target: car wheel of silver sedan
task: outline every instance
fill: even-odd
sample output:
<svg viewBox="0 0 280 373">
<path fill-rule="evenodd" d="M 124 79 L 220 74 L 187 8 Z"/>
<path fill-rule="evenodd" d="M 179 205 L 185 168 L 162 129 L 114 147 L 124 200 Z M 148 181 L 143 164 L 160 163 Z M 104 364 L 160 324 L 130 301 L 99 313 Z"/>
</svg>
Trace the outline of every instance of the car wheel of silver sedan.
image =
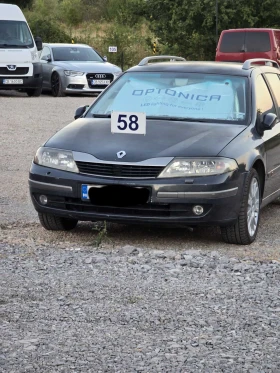
<svg viewBox="0 0 280 373">
<path fill-rule="evenodd" d="M 61 97 L 65 96 L 65 95 L 62 89 L 62 83 L 58 73 L 56 72 L 54 72 L 51 77 L 51 87 L 52 95 L 55 97 Z"/>
<path fill-rule="evenodd" d="M 252 169 L 249 174 L 245 183 L 243 194 L 243 198 L 240 211 L 237 222 L 233 225 L 221 227 L 221 231 L 223 240 L 228 243 L 245 245 L 251 243 L 255 240 L 257 233 L 259 224 L 260 206 L 261 201 L 260 184 L 260 180 L 257 171 L 254 169 Z"/>
</svg>

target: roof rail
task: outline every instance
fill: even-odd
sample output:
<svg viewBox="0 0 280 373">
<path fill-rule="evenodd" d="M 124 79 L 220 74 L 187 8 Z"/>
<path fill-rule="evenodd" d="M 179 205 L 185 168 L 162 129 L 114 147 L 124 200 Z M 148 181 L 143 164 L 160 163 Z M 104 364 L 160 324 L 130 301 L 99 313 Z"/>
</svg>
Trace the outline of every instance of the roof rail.
<svg viewBox="0 0 280 373">
<path fill-rule="evenodd" d="M 278 68 L 279 70 L 279 66 L 278 63 L 274 61 L 269 59 L 260 58 L 257 58 L 253 59 L 249 59 L 245 61 L 242 67 L 242 69 L 247 70 L 249 70 L 254 63 L 260 62 L 264 62 L 264 65 Z"/>
<path fill-rule="evenodd" d="M 160 55 L 162 56 L 150 56 L 146 57 L 139 62 L 138 66 L 141 66 L 148 65 L 151 60 L 159 60 L 166 59 L 170 61 L 170 62 L 179 61 L 186 61 L 186 59 L 182 57 L 174 56 L 164 55 Z"/>
</svg>

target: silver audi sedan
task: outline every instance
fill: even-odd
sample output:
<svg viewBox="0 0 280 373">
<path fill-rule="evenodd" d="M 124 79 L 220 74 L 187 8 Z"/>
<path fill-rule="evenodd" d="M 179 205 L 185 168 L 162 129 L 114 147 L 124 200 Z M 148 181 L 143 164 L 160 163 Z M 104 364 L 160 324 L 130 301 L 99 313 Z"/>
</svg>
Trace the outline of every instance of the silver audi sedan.
<svg viewBox="0 0 280 373">
<path fill-rule="evenodd" d="M 98 94 L 104 90 L 113 80 L 121 74 L 121 68 L 106 61 L 106 58 L 100 56 L 99 53 L 89 46 L 84 44 L 74 44 L 44 43 L 40 58 L 42 66 L 43 80 L 43 91 L 50 91 L 54 97 L 61 97 L 67 94 L 88 93 Z"/>
</svg>

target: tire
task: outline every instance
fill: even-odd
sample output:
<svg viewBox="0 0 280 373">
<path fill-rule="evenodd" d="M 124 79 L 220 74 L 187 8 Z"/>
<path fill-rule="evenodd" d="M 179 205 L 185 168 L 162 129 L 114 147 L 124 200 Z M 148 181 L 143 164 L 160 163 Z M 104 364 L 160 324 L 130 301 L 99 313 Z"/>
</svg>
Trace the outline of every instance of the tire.
<svg viewBox="0 0 280 373">
<path fill-rule="evenodd" d="M 62 85 L 61 80 L 58 73 L 56 72 L 54 72 L 51 77 L 51 87 L 52 95 L 55 97 L 64 97 L 65 95 L 62 89 Z"/>
<path fill-rule="evenodd" d="M 42 90 L 42 86 L 34 89 L 27 89 L 26 92 L 29 97 L 39 97 L 41 94 Z"/>
<path fill-rule="evenodd" d="M 48 230 L 59 231 L 67 231 L 71 230 L 75 228 L 78 222 L 78 220 L 65 218 L 49 214 L 43 213 L 38 213 L 39 219 L 41 224 L 44 228 Z"/>
<path fill-rule="evenodd" d="M 272 200 L 272 204 L 280 205 L 280 197 L 276 198 L 273 202 Z"/>
<path fill-rule="evenodd" d="M 226 243 L 243 245 L 247 245 L 252 243 L 255 239 L 258 231 L 260 211 L 261 197 L 260 193 L 261 187 L 259 176 L 256 170 L 252 169 L 249 174 L 245 183 L 242 200 L 240 212 L 236 223 L 233 225 L 221 227 L 222 238 Z"/>
</svg>

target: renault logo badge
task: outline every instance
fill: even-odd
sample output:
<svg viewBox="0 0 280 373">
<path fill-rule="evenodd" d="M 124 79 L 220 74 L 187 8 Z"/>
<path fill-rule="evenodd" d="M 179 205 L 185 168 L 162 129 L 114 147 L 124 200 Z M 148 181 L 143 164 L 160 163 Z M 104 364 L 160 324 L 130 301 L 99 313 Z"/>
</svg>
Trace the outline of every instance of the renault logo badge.
<svg viewBox="0 0 280 373">
<path fill-rule="evenodd" d="M 119 151 L 117 154 L 117 156 L 119 159 L 124 157 L 126 154 L 126 152 L 124 151 Z"/>
</svg>

